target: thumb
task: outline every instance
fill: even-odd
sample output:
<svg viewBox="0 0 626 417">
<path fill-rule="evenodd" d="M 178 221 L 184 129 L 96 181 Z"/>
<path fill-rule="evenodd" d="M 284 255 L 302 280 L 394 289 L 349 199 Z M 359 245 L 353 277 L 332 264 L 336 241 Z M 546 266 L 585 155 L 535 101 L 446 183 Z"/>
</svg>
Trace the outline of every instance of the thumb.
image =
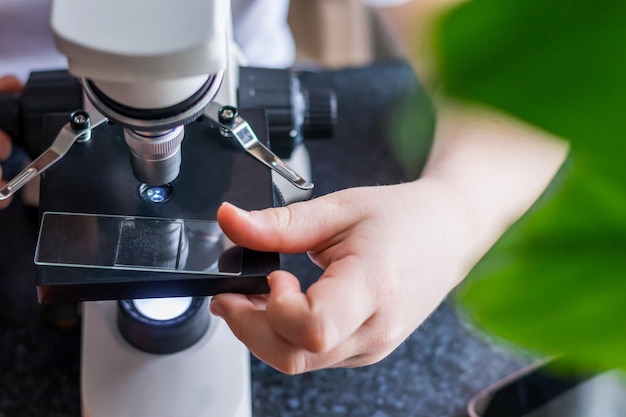
<svg viewBox="0 0 626 417">
<path fill-rule="evenodd" d="M 240 209 L 229 203 L 222 204 L 217 213 L 217 219 L 224 233 L 234 242 L 238 245 L 255 250 L 264 251 L 273 251 L 285 253 L 299 253 L 308 251 L 340 234 L 349 228 L 355 221 L 354 210 L 341 208 L 337 199 L 329 195 L 311 200 L 292 204 L 285 207 L 271 208 L 255 211 L 247 211 Z"/>
</svg>

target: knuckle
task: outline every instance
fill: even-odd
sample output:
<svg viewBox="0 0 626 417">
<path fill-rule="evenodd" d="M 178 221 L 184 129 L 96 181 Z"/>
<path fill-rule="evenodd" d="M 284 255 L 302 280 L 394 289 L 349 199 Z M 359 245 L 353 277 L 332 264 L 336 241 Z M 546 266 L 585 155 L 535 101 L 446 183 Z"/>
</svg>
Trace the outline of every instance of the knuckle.
<svg viewBox="0 0 626 417">
<path fill-rule="evenodd" d="M 321 314 L 312 313 L 304 326 L 304 333 L 306 336 L 303 342 L 304 348 L 309 351 L 315 353 L 322 353 L 328 351 L 333 347 L 332 343 L 333 341 L 330 323 L 326 317 Z"/>
<path fill-rule="evenodd" d="M 387 347 L 386 349 L 378 350 L 369 350 L 366 352 L 356 355 L 345 360 L 338 364 L 337 367 L 346 368 L 350 368 L 368 366 L 373 365 L 383 360 L 389 356 L 393 352 L 395 348 L 391 348 Z"/>
<path fill-rule="evenodd" d="M 373 317 L 366 325 L 370 330 L 362 351 L 361 352 L 362 354 L 376 358 L 379 360 L 390 354 L 401 342 L 404 339 L 401 327 L 393 324 L 391 319 L 386 319 L 382 320 L 379 318 Z"/>
<path fill-rule="evenodd" d="M 375 284 L 374 293 L 376 294 L 376 298 L 382 303 L 389 303 L 394 301 L 398 299 L 398 294 L 402 294 L 402 290 L 403 290 L 400 286 L 400 280 L 396 279 L 393 277 L 387 277 L 384 273 L 379 275 L 387 278 L 375 280 L 374 286 Z"/>
<path fill-rule="evenodd" d="M 396 346 L 396 339 L 391 331 L 381 331 L 369 342 L 368 350 L 376 356 L 380 354 L 384 355 L 382 357 L 387 356 Z"/>
<path fill-rule="evenodd" d="M 350 213 L 351 216 L 362 217 L 368 204 L 366 200 L 361 199 L 357 197 L 357 189 L 348 189 L 333 193 L 320 198 L 324 205 L 324 211 L 331 213 Z"/>
<path fill-rule="evenodd" d="M 284 231 L 289 230 L 293 220 L 293 214 L 292 209 L 289 205 L 284 207 L 280 207 L 272 210 L 269 212 L 272 214 L 274 223 L 279 230 Z"/>
<path fill-rule="evenodd" d="M 322 202 L 326 207 L 326 208 L 332 212 L 332 211 L 336 211 L 340 209 L 343 205 L 343 201 L 341 197 L 338 193 L 334 193 L 336 194 L 331 194 L 321 197 L 320 197 L 318 201 Z"/>
<path fill-rule="evenodd" d="M 369 354 L 364 355 L 358 358 L 358 362 L 350 366 L 352 367 L 359 366 L 357 367 L 368 366 L 373 365 L 381 361 L 387 357 L 391 352 L 391 351 L 387 352 L 377 352 Z"/>
<path fill-rule="evenodd" d="M 398 266 L 394 263 L 389 261 L 383 260 L 369 272 L 371 278 L 366 281 L 368 286 L 369 292 L 373 297 L 372 301 L 376 303 L 379 308 L 395 302 L 399 299 L 406 293 L 406 289 L 402 285 L 403 280 L 398 278 L 403 272 L 398 270 Z"/>
<path fill-rule="evenodd" d="M 281 372 L 288 375 L 296 375 L 301 374 L 308 371 L 308 368 L 306 356 L 303 352 L 299 352 L 286 355 L 278 358 L 272 365 L 275 369 Z"/>
</svg>

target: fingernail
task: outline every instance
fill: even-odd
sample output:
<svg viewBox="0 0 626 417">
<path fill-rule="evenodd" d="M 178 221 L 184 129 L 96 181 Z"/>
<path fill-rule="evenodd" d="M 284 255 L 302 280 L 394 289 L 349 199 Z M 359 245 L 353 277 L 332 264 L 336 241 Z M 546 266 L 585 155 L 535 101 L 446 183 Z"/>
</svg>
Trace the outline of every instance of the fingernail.
<svg viewBox="0 0 626 417">
<path fill-rule="evenodd" d="M 247 216 L 246 217 L 250 215 L 249 211 L 247 211 L 236 206 L 228 202 L 223 202 L 222 205 L 224 206 L 228 206 L 234 209 L 238 214 L 238 215 L 245 216 Z"/>
<path fill-rule="evenodd" d="M 210 305 L 210 310 L 212 314 L 219 317 L 223 317 L 225 315 L 225 311 L 224 307 L 219 301 L 212 299 Z"/>
<path fill-rule="evenodd" d="M 266 277 L 268 285 L 271 288 L 274 282 L 275 282 L 274 273 L 275 272 L 272 272 Z"/>
</svg>

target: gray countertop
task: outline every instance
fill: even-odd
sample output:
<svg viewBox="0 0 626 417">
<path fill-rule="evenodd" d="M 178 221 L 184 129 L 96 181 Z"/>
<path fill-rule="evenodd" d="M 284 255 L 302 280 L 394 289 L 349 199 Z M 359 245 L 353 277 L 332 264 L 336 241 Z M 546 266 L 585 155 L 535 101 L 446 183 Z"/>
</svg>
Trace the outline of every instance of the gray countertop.
<svg viewBox="0 0 626 417">
<path fill-rule="evenodd" d="M 490 344 L 475 335 L 456 314 L 450 302 L 444 302 L 436 312 L 390 356 L 377 364 L 363 368 L 324 370 L 297 376 L 283 375 L 253 358 L 252 363 L 253 415 L 258 417 L 336 416 L 367 417 L 425 416 L 458 417 L 465 415 L 465 405 L 474 392 L 519 367 L 522 361 L 504 349 Z M 18 202 L 0 213 L 0 388 L 0 416 L 80 416 L 79 374 L 80 333 L 78 329 L 61 330 L 46 325 L 42 320 L 42 307 L 36 303 L 35 270 L 32 261 L 36 235 L 36 213 L 25 209 Z M 400 102 L 413 101 L 417 113 L 427 112 L 426 118 L 420 116 L 419 121 L 432 120 L 427 103 L 409 67 L 402 63 L 388 63 L 361 69 L 344 70 L 322 75 L 311 75 L 311 82 L 334 87 L 339 95 L 340 120 L 336 140 L 309 144 L 317 195 L 348 187 L 392 183 L 408 179 L 390 150 L 390 144 L 398 133 L 388 128 L 395 124 Z M 306 255 L 283 256 L 282 267 L 297 274 L 306 286 L 319 277 L 320 271 L 308 261 Z"/>
</svg>

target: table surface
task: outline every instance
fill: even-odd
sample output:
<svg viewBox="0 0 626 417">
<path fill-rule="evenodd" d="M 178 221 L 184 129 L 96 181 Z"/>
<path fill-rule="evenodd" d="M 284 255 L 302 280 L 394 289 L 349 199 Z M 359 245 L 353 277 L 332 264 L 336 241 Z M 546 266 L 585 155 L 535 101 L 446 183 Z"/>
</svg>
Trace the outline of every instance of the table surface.
<svg viewBox="0 0 626 417">
<path fill-rule="evenodd" d="M 252 402 L 254 417 L 339 416 L 362 417 L 428 416 L 457 417 L 465 416 L 465 405 L 473 393 L 519 367 L 524 361 L 505 349 L 487 342 L 457 315 L 451 302 L 445 301 L 425 323 L 388 357 L 377 364 L 363 368 L 324 370 L 297 376 L 286 376 L 252 358 Z M 0 397 L 0 417 L 57 416 L 80 416 L 79 374 L 80 330 L 58 330 L 42 322 L 42 307 L 36 303 L 35 270 L 32 261 L 37 231 L 36 214 L 16 203 L 0 213 Z M 316 196 L 348 187 L 395 183 L 409 179 L 391 150 L 402 135 L 420 130 L 425 138 L 432 130 L 432 113 L 409 66 L 400 62 L 378 64 L 365 68 L 349 69 L 310 76 L 310 83 L 333 87 L 337 91 L 339 102 L 339 122 L 334 140 L 309 143 L 308 148 L 311 154 Z M 283 268 L 294 272 L 307 286 L 321 274 L 304 255 L 289 255 L 282 258 Z M 408 123 L 418 127 L 410 128 L 398 124 L 398 114 L 409 114 Z M 425 151 L 416 157 L 416 165 L 425 158 Z M 412 107 L 401 107 L 405 103 L 412 103 Z M 422 138 L 425 150 L 429 142 Z"/>
</svg>

